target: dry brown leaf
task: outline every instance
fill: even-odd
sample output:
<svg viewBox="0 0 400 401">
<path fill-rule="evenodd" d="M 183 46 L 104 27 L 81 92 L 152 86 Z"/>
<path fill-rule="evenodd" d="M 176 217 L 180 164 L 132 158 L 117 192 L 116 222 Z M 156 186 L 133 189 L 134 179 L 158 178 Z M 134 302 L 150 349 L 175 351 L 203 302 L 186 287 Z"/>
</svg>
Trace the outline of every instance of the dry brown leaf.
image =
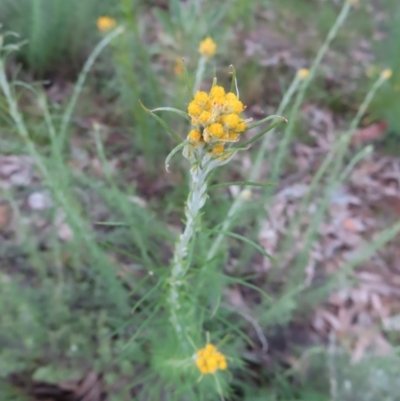
<svg viewBox="0 0 400 401">
<path fill-rule="evenodd" d="M 97 374 L 98 373 L 92 371 L 87 374 L 82 380 L 78 386 L 75 394 L 78 400 L 83 401 L 103 401 L 105 398 L 103 381 L 101 375 Z"/>
<path fill-rule="evenodd" d="M 360 144 L 372 141 L 380 138 L 385 132 L 387 128 L 388 124 L 386 121 L 381 121 L 381 122 L 373 124 L 361 129 L 357 130 L 352 139 L 352 145 Z"/>
<path fill-rule="evenodd" d="M 13 213 L 12 212 L 12 208 L 10 204 L 8 202 L 4 201 L 0 201 L 0 230 L 6 230 L 9 228 L 12 218 Z"/>
</svg>

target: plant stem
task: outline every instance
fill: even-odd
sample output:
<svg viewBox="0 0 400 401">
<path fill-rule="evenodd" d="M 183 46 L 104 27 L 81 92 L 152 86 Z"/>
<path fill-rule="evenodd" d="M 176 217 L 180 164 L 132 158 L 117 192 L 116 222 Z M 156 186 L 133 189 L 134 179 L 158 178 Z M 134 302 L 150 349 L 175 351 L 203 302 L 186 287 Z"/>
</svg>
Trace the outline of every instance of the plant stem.
<svg viewBox="0 0 400 401">
<path fill-rule="evenodd" d="M 207 189 L 207 184 L 206 179 L 210 171 L 205 166 L 205 159 L 200 156 L 199 161 L 192 165 L 190 172 L 191 174 L 191 187 L 186 204 L 185 214 L 186 218 L 186 225 L 175 246 L 175 250 L 172 265 L 171 275 L 169 281 L 170 285 L 169 300 L 171 317 L 170 320 L 176 331 L 178 338 L 182 338 L 182 326 L 179 320 L 178 314 L 181 307 L 179 299 L 179 286 L 182 285 L 182 280 L 188 270 L 190 261 L 187 260 L 189 245 L 195 234 L 199 213 L 206 201 L 207 197 L 206 193 Z"/>
<path fill-rule="evenodd" d="M 66 144 L 67 136 L 67 128 L 72 116 L 73 111 L 77 103 L 79 96 L 82 91 L 87 75 L 92 67 L 97 58 L 107 45 L 114 39 L 120 35 L 124 32 L 124 27 L 120 26 L 111 32 L 101 40 L 90 55 L 85 64 L 80 74 L 72 95 L 64 114 L 62 118 L 61 124 L 59 132 L 59 143 L 60 155 L 63 149 Z"/>
<path fill-rule="evenodd" d="M 196 70 L 196 74 L 195 81 L 193 88 L 193 95 L 195 95 L 200 86 L 205 70 L 206 63 L 207 61 L 205 57 L 203 55 L 199 60 L 198 65 Z"/>
<path fill-rule="evenodd" d="M 329 32 L 325 41 L 318 53 L 310 69 L 308 76 L 302 82 L 296 74 L 296 76 L 286 93 L 278 109 L 277 114 L 281 115 L 301 82 L 302 84 L 298 93 L 289 118 L 289 123 L 287 127 L 285 136 L 281 142 L 278 149 L 278 153 L 273 163 L 271 177 L 271 182 L 276 182 L 286 150 L 288 146 L 294 126 L 295 118 L 305 95 L 306 90 L 314 76 L 317 69 L 322 59 L 326 53 L 331 43 L 348 14 L 351 7 L 350 1 L 346 0 L 344 5 L 337 19 Z M 225 219 L 222 227 L 222 231 L 227 231 L 230 227 L 232 218 L 240 208 L 246 198 L 246 193 L 244 188 L 235 199 Z M 261 145 L 250 173 L 249 181 L 255 181 L 259 173 L 261 165 L 267 149 L 269 137 L 265 137 Z M 219 234 L 213 243 L 207 255 L 207 260 L 211 260 L 216 254 L 220 246 L 223 239 L 223 235 Z"/>
<path fill-rule="evenodd" d="M 323 44 L 319 50 L 310 68 L 309 73 L 300 87 L 299 92 L 298 92 L 288 120 L 289 120 L 285 133 L 279 145 L 277 155 L 272 166 L 271 173 L 271 181 L 276 182 L 279 177 L 283 161 L 285 157 L 290 141 L 292 137 L 299 109 L 304 99 L 306 91 L 315 75 L 316 71 L 329 48 L 330 44 L 336 36 L 339 29 L 346 19 L 352 6 L 351 2 L 349 0 L 345 0 L 343 7 L 334 24 L 331 28 Z"/>
</svg>

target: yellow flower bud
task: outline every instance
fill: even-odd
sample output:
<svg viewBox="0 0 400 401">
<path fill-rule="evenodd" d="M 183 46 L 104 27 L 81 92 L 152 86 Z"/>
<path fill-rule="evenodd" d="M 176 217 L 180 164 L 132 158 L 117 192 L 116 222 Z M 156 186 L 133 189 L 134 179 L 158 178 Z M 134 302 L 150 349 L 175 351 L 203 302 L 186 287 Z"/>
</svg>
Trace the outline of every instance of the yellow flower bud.
<svg viewBox="0 0 400 401">
<path fill-rule="evenodd" d="M 209 98 L 207 93 L 203 91 L 198 91 L 194 97 L 194 100 L 198 103 L 202 105 L 206 103 L 207 102 Z"/>
<path fill-rule="evenodd" d="M 199 116 L 202 111 L 202 107 L 193 101 L 189 103 L 188 108 L 188 114 L 193 117 L 195 117 Z"/>
<path fill-rule="evenodd" d="M 192 142 L 196 142 L 200 141 L 201 137 L 201 133 L 197 130 L 194 130 L 194 129 L 189 132 L 188 139 L 192 141 Z"/>
<path fill-rule="evenodd" d="M 100 31 L 105 32 L 111 30 L 116 24 L 116 20 L 107 16 L 102 16 L 97 19 L 97 27 Z"/>
<path fill-rule="evenodd" d="M 216 98 L 220 98 L 225 96 L 225 91 L 223 87 L 216 85 L 214 86 L 213 86 L 210 92 L 210 97 Z"/>
<path fill-rule="evenodd" d="M 223 126 L 219 123 L 212 123 L 207 129 L 209 134 L 213 137 L 217 138 L 221 138 L 222 137 L 224 133 Z"/>
<path fill-rule="evenodd" d="M 240 123 L 242 119 L 236 114 L 232 113 L 233 114 L 224 115 L 221 119 L 224 124 L 230 129 L 232 129 L 236 128 L 239 123 Z"/>
<path fill-rule="evenodd" d="M 214 146 L 212 150 L 214 156 L 220 156 L 224 151 L 224 145 L 222 144 L 218 144 Z"/>
<path fill-rule="evenodd" d="M 216 51 L 216 43 L 210 38 L 212 37 L 208 37 L 200 43 L 199 47 L 199 51 L 201 55 L 208 59 L 214 55 Z"/>
<path fill-rule="evenodd" d="M 212 115 L 209 111 L 203 110 L 205 111 L 202 111 L 199 117 L 199 121 L 204 125 L 208 123 L 212 116 Z"/>
</svg>

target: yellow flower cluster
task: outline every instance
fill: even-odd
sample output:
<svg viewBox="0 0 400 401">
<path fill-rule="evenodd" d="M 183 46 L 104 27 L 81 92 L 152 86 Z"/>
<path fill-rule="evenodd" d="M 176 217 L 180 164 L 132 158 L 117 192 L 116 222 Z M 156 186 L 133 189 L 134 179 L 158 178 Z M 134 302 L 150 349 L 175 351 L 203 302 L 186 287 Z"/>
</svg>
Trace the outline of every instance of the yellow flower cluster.
<svg viewBox="0 0 400 401">
<path fill-rule="evenodd" d="M 210 38 L 212 37 L 207 37 L 206 39 L 200 42 L 199 49 L 200 54 L 204 56 L 204 57 L 208 59 L 214 55 L 216 51 L 216 43 Z"/>
<path fill-rule="evenodd" d="M 196 364 L 202 374 L 214 374 L 218 369 L 223 370 L 227 370 L 227 364 L 225 356 L 222 353 L 218 352 L 216 347 L 211 344 L 207 344 L 204 348 L 200 349 L 197 353 Z"/>
<path fill-rule="evenodd" d="M 242 103 L 233 92 L 225 93 L 224 87 L 214 85 L 208 94 L 202 91 L 198 91 L 194 97 L 193 101 L 188 104 L 188 113 L 191 118 L 191 122 L 194 127 L 190 132 L 188 136 L 189 140 L 194 146 L 208 144 L 212 144 L 212 151 L 217 155 L 222 154 L 224 150 L 224 144 L 227 142 L 234 142 L 238 141 L 240 137 L 240 133 L 246 129 L 246 122 L 238 115 L 245 109 Z"/>
<path fill-rule="evenodd" d="M 103 17 L 99 17 L 97 21 L 97 27 L 100 31 L 105 32 L 111 30 L 116 24 L 116 20 L 107 16 L 101 16 Z"/>
</svg>

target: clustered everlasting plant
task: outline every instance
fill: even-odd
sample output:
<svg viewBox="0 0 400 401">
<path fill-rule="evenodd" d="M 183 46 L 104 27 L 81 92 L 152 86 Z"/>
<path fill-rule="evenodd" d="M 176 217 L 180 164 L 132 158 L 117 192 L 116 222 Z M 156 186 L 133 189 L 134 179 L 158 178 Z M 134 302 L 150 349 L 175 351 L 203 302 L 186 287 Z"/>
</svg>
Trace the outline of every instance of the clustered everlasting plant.
<svg viewBox="0 0 400 401">
<path fill-rule="evenodd" d="M 188 109 L 188 113 L 191 118 L 191 122 L 194 127 L 189 133 L 188 138 L 191 144 L 196 148 L 201 147 L 206 151 L 210 151 L 215 155 L 219 155 L 223 153 L 225 143 L 238 141 L 242 132 L 246 129 L 246 122 L 238 115 L 244 110 L 244 106 L 234 93 L 230 93 L 226 94 L 224 88 L 220 86 L 214 85 L 209 94 L 199 90 L 194 97 L 193 101 L 189 103 Z"/>
<path fill-rule="evenodd" d="M 185 316 L 194 314 L 194 310 L 187 310 L 187 306 L 182 299 L 182 294 L 188 286 L 187 277 L 191 262 L 191 252 L 196 233 L 199 229 L 198 223 L 201 210 L 205 204 L 208 197 L 207 190 L 209 177 L 215 168 L 222 166 L 231 161 L 238 151 L 248 149 L 249 145 L 279 124 L 286 121 L 282 116 L 270 116 L 250 126 L 251 119 L 244 119 L 240 114 L 246 109 L 239 97 L 235 72 L 231 66 L 233 76 L 231 88 L 228 92 L 214 80 L 208 93 L 197 88 L 187 108 L 187 113 L 180 110 L 169 108 L 159 108 L 151 111 L 154 117 L 180 142 L 167 158 L 166 163 L 167 169 L 170 158 L 178 151 L 183 148 L 183 156 L 189 161 L 191 180 L 190 189 L 185 208 L 186 224 L 176 243 L 171 265 L 171 272 L 168 282 L 169 288 L 167 297 L 170 311 L 170 320 L 177 339 L 184 353 L 188 352 L 188 343 L 193 346 L 193 342 L 189 339 L 185 322 Z M 196 365 L 202 374 L 214 374 L 219 370 L 224 371 L 228 366 L 226 358 L 208 339 L 206 346 L 195 353 L 194 358 Z M 185 117 L 191 124 L 187 139 L 183 142 L 166 123 L 153 113 L 161 110 L 172 111 Z M 279 120 L 239 146 L 233 146 L 239 141 L 245 132 L 260 125 L 269 120 L 275 118 Z M 215 52 L 216 46 L 210 37 L 200 44 L 199 52 L 202 56 L 202 60 L 208 60 Z M 216 377 L 217 387 L 220 393 L 219 381 Z"/>
</svg>

